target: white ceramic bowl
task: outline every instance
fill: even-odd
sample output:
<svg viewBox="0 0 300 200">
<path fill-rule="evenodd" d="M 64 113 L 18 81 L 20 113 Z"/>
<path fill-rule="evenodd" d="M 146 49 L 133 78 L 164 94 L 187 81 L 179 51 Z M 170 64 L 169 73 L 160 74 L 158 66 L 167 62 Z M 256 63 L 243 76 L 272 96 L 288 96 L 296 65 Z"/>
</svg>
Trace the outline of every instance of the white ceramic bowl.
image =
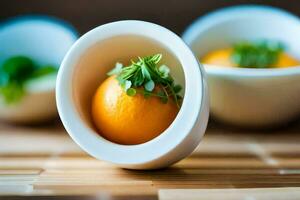
<svg viewBox="0 0 300 200">
<path fill-rule="evenodd" d="M 205 81 L 201 67 L 196 59 L 190 50 L 180 38 L 172 32 L 158 25 L 141 21 L 121 21 L 103 25 L 96 28 L 83 35 L 72 47 L 63 60 L 58 76 L 57 85 L 57 103 L 59 114 L 66 129 L 75 142 L 88 153 L 96 158 L 104 160 L 125 168 L 138 169 L 151 169 L 164 167 L 172 164 L 190 154 L 196 147 L 200 141 L 205 131 L 208 118 L 208 97 Z M 114 66 L 117 61 L 126 63 L 132 58 L 139 56 L 151 55 L 157 53 L 163 53 L 163 58 L 162 62 L 168 65 L 171 69 L 172 74 L 177 82 L 185 87 L 183 104 L 175 120 L 162 134 L 150 141 L 139 145 L 122 145 L 110 142 L 99 135 L 91 121 L 90 106 L 92 97 L 96 89 L 103 80 L 107 77 L 106 73 Z"/>
<path fill-rule="evenodd" d="M 76 40 L 78 35 L 72 27 L 64 22 L 55 18 L 43 16 L 23 16 L 8 20 L 0 24 L 0 65 L 8 58 L 12 56 L 21 55 L 28 56 L 41 65 L 51 64 L 58 67 L 67 51 Z M 7 105 L 3 102 L 0 105 L 0 119 L 11 122 L 22 123 L 35 123 L 45 121 L 56 116 L 57 112 L 55 100 L 55 86 L 56 76 L 47 76 L 30 82 L 25 86 L 27 93 L 19 103 Z"/>
<path fill-rule="evenodd" d="M 252 127 L 266 127 L 280 125 L 285 122 L 291 120 L 300 114 L 300 67 L 294 67 L 278 69 L 255 69 L 233 68 L 226 68 L 218 66 L 204 66 L 208 76 L 209 89 L 211 96 L 211 112 L 216 118 L 236 125 Z M 234 43 L 243 40 L 268 39 L 281 41 L 287 45 L 287 52 L 300 59 L 300 20 L 293 15 L 282 10 L 275 8 L 263 6 L 236 6 L 234 7 L 218 10 L 200 18 L 187 28 L 183 35 L 183 39 L 192 49 L 195 54 L 200 58 L 208 52 L 215 49 L 231 46 Z"/>
</svg>

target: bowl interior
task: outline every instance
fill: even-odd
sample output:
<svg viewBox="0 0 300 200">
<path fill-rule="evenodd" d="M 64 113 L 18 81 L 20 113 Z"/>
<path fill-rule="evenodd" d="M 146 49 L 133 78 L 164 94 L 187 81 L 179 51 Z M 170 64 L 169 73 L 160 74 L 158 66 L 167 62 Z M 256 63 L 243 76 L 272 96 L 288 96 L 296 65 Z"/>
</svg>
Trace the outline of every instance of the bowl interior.
<svg viewBox="0 0 300 200">
<path fill-rule="evenodd" d="M 64 56 L 68 50 L 77 38 L 77 33 L 70 29 L 67 24 L 63 24 L 61 21 L 54 19 L 46 17 L 21 17 L 2 23 L 0 29 L 0 64 L 6 59 L 12 56 L 18 55 L 22 55 L 27 56 L 33 59 L 37 64 L 41 65 L 45 65 L 50 64 L 59 67 L 60 64 Z"/>
<path fill-rule="evenodd" d="M 131 59 L 144 56 L 152 55 L 160 52 L 163 56 L 161 63 L 165 64 L 171 69 L 171 73 L 175 80 L 175 82 L 180 84 L 184 87 L 185 80 L 183 70 L 179 60 L 175 57 L 171 51 L 161 44 L 154 40 L 147 37 L 134 35 L 119 35 L 121 36 L 116 36 L 103 40 L 88 48 L 79 60 L 75 68 L 72 81 L 73 81 L 73 88 L 72 92 L 74 99 L 75 106 L 82 119 L 91 129 L 96 130 L 93 125 L 90 112 L 91 110 L 91 102 L 95 91 L 104 80 L 108 77 L 107 72 L 114 68 L 117 61 L 125 65 L 129 64 Z"/>
<path fill-rule="evenodd" d="M 300 20 L 291 14 L 275 8 L 255 6 L 244 6 L 240 7 L 236 7 L 217 11 L 196 21 L 194 25 L 189 28 L 184 36 L 184 38 L 189 44 L 199 59 L 208 52 L 218 48 L 229 47 L 236 42 L 244 40 L 250 40 L 269 39 L 283 42 L 286 46 L 286 51 L 300 60 L 300 41 L 298 38 L 300 34 Z"/>
</svg>

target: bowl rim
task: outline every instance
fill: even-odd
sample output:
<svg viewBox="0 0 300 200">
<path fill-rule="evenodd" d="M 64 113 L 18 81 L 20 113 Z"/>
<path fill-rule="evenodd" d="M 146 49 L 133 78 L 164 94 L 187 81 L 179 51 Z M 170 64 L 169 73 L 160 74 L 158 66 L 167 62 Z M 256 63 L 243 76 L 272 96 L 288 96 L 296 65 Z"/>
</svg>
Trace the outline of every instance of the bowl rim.
<svg viewBox="0 0 300 200">
<path fill-rule="evenodd" d="M 159 25 L 148 22 L 136 20 L 124 20 L 105 24 L 95 28 L 85 34 L 75 42 L 65 57 L 62 63 L 58 74 L 56 92 L 56 98 L 59 114 L 64 125 L 67 131 L 74 141 L 84 150 L 95 157 L 112 163 L 130 168 L 135 168 L 156 161 L 172 152 L 181 144 L 188 139 L 196 135 L 202 138 L 204 132 L 192 131 L 201 113 L 204 112 L 203 107 L 209 105 L 203 105 L 204 100 L 204 78 L 200 68 L 200 64 L 190 49 L 181 39 L 181 38 L 171 31 Z M 145 143 L 136 145 L 124 145 L 113 143 L 101 137 L 85 124 L 79 115 L 73 100 L 72 89 L 72 81 L 74 69 L 81 56 L 84 52 L 97 43 L 103 40 L 117 36 L 123 35 L 135 35 L 144 37 L 156 41 L 164 46 L 177 57 L 183 68 L 185 80 L 185 93 L 183 103 L 179 112 L 173 123 L 160 135 L 153 139 Z M 191 145 L 186 148 L 191 152 L 197 147 Z M 179 155 L 173 155 L 173 162 Z M 195 90 L 200 92 L 194 92 Z"/>
<path fill-rule="evenodd" d="M 245 13 L 253 15 L 275 15 L 280 16 L 293 23 L 299 24 L 300 28 L 300 18 L 297 16 L 285 10 L 275 7 L 264 5 L 247 4 L 234 6 L 218 9 L 205 15 L 200 17 L 190 24 L 185 30 L 182 35 L 183 40 L 190 46 L 198 36 L 200 34 L 207 29 L 211 27 L 219 24 L 225 22 L 230 19 L 245 15 Z M 267 68 L 263 69 L 243 68 L 225 68 L 222 66 L 212 65 L 208 65 L 204 64 L 204 68 L 208 74 L 218 76 L 238 77 L 253 78 L 263 78 L 283 76 L 300 75 L 300 66 L 295 66 L 283 68 Z"/>
<path fill-rule="evenodd" d="M 1 21 L 0 22 L 0 31 L 10 27 L 10 26 L 14 26 L 20 24 L 30 22 L 35 22 L 33 21 L 39 22 L 43 22 L 51 24 L 64 29 L 68 32 L 70 33 L 74 40 L 74 41 L 77 40 L 80 35 L 76 28 L 70 23 L 64 20 L 54 16 L 39 14 L 26 14 L 24 15 L 20 15 L 12 17 L 10 17 Z"/>
</svg>

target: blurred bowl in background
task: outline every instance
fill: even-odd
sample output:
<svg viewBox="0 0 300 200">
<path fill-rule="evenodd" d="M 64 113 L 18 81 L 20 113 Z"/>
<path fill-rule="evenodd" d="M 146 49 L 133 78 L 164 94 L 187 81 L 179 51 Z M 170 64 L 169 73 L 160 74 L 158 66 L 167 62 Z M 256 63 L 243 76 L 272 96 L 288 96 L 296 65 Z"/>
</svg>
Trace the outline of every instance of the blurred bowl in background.
<svg viewBox="0 0 300 200">
<path fill-rule="evenodd" d="M 63 21 L 53 17 L 36 15 L 38 16 L 22 16 L 10 19 L 0 24 L 0 65 L 8 58 L 20 55 L 29 57 L 39 65 L 51 65 L 59 67 L 64 56 L 68 50 L 78 37 L 78 34 L 72 26 Z M 36 123 L 45 121 L 55 117 L 57 114 L 55 99 L 55 89 L 56 75 L 50 75 L 28 82 L 25 86 L 26 94 L 19 103 L 8 105 L 1 103 L 0 108 L 0 119 L 11 122 L 20 123 Z"/>
<path fill-rule="evenodd" d="M 294 118 L 300 114 L 300 67 L 281 68 L 277 69 L 273 68 L 263 69 L 231 68 L 219 66 L 212 66 L 204 65 L 208 76 L 212 115 L 221 120 L 236 125 L 250 127 L 266 127 L 277 126 Z M 235 43 L 240 41 L 247 40 L 268 39 L 280 41 L 287 45 L 287 52 L 300 60 L 300 20 L 295 16 L 285 11 L 273 7 L 249 5 L 250 6 L 236 6 L 218 10 L 200 18 L 187 28 L 183 35 L 183 39 L 192 49 L 198 58 L 215 49 L 229 47 Z"/>
</svg>

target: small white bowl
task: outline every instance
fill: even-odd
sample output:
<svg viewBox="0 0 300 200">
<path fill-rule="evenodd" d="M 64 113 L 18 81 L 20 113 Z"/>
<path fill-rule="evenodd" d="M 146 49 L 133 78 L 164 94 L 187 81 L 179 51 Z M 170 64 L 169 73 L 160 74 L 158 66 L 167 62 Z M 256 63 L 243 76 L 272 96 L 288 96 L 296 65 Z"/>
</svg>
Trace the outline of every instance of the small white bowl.
<svg viewBox="0 0 300 200">
<path fill-rule="evenodd" d="M 227 68 L 220 66 L 204 66 L 208 76 L 209 89 L 211 96 L 211 112 L 216 118 L 235 125 L 251 127 L 265 127 L 276 126 L 293 119 L 300 114 L 300 67 L 293 67 L 277 69 L 261 69 Z M 288 46 L 287 52 L 300 60 L 300 20 L 295 16 L 285 11 L 275 8 L 263 6 L 235 6 L 228 8 L 218 10 L 200 18 L 187 28 L 183 35 L 183 39 L 192 49 L 195 54 L 200 58 L 207 53 L 215 49 L 226 47 L 230 46 L 236 42 L 243 40 L 248 40 L 265 39 L 278 40 L 284 43 Z"/>
<path fill-rule="evenodd" d="M 203 76 L 203 72 L 200 65 L 191 51 L 181 39 L 172 32 L 158 25 L 141 21 L 120 21 L 100 26 L 90 31 L 81 37 L 72 47 L 65 57 L 60 68 L 57 81 L 57 103 L 59 114 L 66 129 L 75 142 L 88 153 L 96 158 L 104 160 L 125 168 L 138 169 L 152 169 L 164 167 L 174 163 L 190 154 L 196 147 L 199 143 L 205 131 L 208 118 L 208 98 L 205 80 Z M 151 55 L 156 53 L 163 53 L 163 58 L 162 62 L 169 66 L 176 82 L 181 84 L 185 87 L 183 104 L 175 120 L 162 134 L 150 141 L 139 145 L 122 145 L 110 142 L 99 135 L 96 130 L 91 120 L 90 109 L 92 97 L 96 89 L 103 80 L 107 77 L 106 73 L 114 66 L 117 61 L 126 63 L 132 58 L 139 56 Z"/>
<path fill-rule="evenodd" d="M 36 15 L 38 16 L 27 16 L 17 17 L 6 21 L 0 24 L 0 65 L 8 58 L 14 56 L 21 55 L 31 57 L 38 65 L 45 65 L 49 64 L 59 67 L 62 60 L 67 51 L 76 40 L 78 36 L 77 32 L 68 24 L 58 19 L 52 17 Z M 56 76 L 50 75 L 29 82 L 25 87 L 27 93 L 21 100 L 21 101 L 14 104 L 7 105 L 3 102 L 0 103 L 0 119 L 16 123 L 36 123 L 45 121 L 55 117 L 57 114 L 55 99 L 55 82 Z"/>
</svg>

